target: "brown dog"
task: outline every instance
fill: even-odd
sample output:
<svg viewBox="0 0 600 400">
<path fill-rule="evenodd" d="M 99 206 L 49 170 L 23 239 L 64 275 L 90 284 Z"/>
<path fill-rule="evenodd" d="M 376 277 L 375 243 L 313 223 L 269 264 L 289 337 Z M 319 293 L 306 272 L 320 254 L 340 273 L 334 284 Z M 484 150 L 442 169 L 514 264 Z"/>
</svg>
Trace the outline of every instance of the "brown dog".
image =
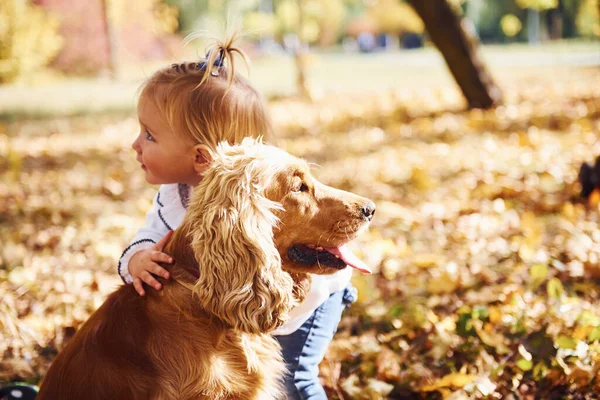
<svg viewBox="0 0 600 400">
<path fill-rule="evenodd" d="M 213 163 L 198 188 L 194 191 L 184 220 L 164 251 L 176 260 L 169 268 L 173 281 L 163 281 L 162 291 L 148 291 L 147 297 L 140 297 L 130 284 L 123 286 L 113 293 L 79 330 L 56 358 L 42 383 L 38 399 L 76 400 L 101 399 L 268 399 L 281 397 L 280 380 L 285 368 L 277 341 L 267 334 L 284 323 L 291 308 L 303 299 L 310 286 L 310 273 L 331 274 L 350 265 L 364 271 L 368 268 L 354 257 L 345 244 L 366 228 L 374 212 L 374 204 L 367 199 L 320 184 L 311 176 L 306 163 L 276 148 L 247 139 L 239 146 L 220 145 L 215 154 Z"/>
</svg>

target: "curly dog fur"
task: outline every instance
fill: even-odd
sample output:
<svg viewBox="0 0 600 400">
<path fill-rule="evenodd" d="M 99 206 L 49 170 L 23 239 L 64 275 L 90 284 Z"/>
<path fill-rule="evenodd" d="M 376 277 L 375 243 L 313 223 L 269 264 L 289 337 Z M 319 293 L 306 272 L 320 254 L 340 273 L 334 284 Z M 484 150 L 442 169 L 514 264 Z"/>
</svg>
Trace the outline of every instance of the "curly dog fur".
<svg viewBox="0 0 600 400">
<path fill-rule="evenodd" d="M 287 320 L 289 311 L 303 299 L 310 286 L 310 273 L 330 274 L 340 269 L 321 265 L 299 265 L 288 258 L 289 247 L 299 243 L 308 243 L 326 247 L 338 246 L 354 238 L 369 224 L 363 210 L 367 199 L 323 185 L 312 178 L 306 163 L 277 148 L 247 139 L 240 146 L 220 145 L 214 155 L 214 162 L 193 194 L 184 220 L 164 250 L 176 260 L 169 267 L 173 280 L 163 282 L 164 288 L 141 298 L 129 284 L 117 289 L 77 332 L 54 361 L 42 384 L 38 399 L 273 399 L 282 397 L 280 380 L 285 370 L 278 343 L 268 334 Z"/>
</svg>

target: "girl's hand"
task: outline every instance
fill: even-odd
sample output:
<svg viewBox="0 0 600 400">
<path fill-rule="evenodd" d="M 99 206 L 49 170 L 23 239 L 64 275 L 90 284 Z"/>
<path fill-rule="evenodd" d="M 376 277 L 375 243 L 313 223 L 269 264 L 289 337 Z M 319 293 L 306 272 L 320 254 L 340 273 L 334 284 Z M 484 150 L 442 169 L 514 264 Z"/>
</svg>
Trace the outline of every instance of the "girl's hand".
<svg viewBox="0 0 600 400">
<path fill-rule="evenodd" d="M 134 254 L 130 260 L 129 265 L 129 271 L 133 279 L 133 285 L 141 297 L 145 295 L 142 282 L 144 282 L 159 291 L 163 286 L 151 275 L 154 274 L 169 280 L 169 275 L 168 271 L 159 265 L 158 262 L 169 263 L 173 262 L 173 258 L 162 252 L 164 245 L 168 242 L 174 231 L 169 231 L 160 241 L 150 248 L 142 250 Z"/>
</svg>

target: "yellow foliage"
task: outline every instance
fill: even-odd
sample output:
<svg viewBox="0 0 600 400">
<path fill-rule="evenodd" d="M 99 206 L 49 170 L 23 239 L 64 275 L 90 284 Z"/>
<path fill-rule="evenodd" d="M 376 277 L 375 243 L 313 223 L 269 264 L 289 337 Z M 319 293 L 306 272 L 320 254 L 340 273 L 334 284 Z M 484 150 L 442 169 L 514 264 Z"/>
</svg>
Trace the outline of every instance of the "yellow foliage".
<svg viewBox="0 0 600 400">
<path fill-rule="evenodd" d="M 163 3 L 162 0 L 154 0 L 153 3 L 154 19 L 156 30 L 160 33 L 173 33 L 177 30 L 178 26 L 178 10 L 176 7 Z"/>
<path fill-rule="evenodd" d="M 326 45 L 334 42 L 338 35 L 342 30 L 344 21 L 346 17 L 346 8 L 343 0 L 329 0 L 327 1 L 321 1 L 319 24 L 320 26 L 320 37 L 319 39 L 321 43 Z"/>
<path fill-rule="evenodd" d="M 368 11 L 369 16 L 375 21 L 380 31 L 384 33 L 399 34 L 404 32 L 423 33 L 424 29 L 424 25 L 421 19 L 411 6 L 406 3 L 400 3 L 395 0 L 376 0 L 374 4 Z"/>
<path fill-rule="evenodd" d="M 314 43 L 318 39 L 320 32 L 320 28 L 318 23 L 315 19 L 311 19 L 304 22 L 300 34 L 301 39 L 305 42 L 310 43 Z"/>
<path fill-rule="evenodd" d="M 441 389 L 445 388 L 461 388 L 470 383 L 474 381 L 478 376 L 469 374 L 462 373 L 452 373 L 443 377 L 433 384 L 424 386 L 420 389 L 426 392 L 442 390 Z"/>
<path fill-rule="evenodd" d="M 500 22 L 501 28 L 505 36 L 512 37 L 516 35 L 520 32 L 522 28 L 522 24 L 519 18 L 512 14 L 507 14 L 502 17 Z"/>
<path fill-rule="evenodd" d="M 529 8 L 534 9 L 540 11 L 544 10 L 553 9 L 558 6 L 558 0 L 516 0 L 517 5 L 522 8 Z"/>
<path fill-rule="evenodd" d="M 0 83 L 12 82 L 21 76 L 25 76 L 49 63 L 57 54 L 62 46 L 63 40 L 58 33 L 59 21 L 40 7 L 18 0 L 0 0 Z"/>
<path fill-rule="evenodd" d="M 135 2 L 135 9 L 139 11 L 144 10 L 149 10 L 153 13 L 153 17 L 147 30 L 160 34 L 165 33 L 174 33 L 178 27 L 178 11 L 177 7 L 168 5 L 161 0 L 139 0 Z M 131 15 L 132 4 L 125 0 L 107 0 L 108 13 L 111 21 L 115 26 L 119 27 L 129 23 L 137 17 Z M 142 23 L 148 23 L 146 19 L 142 19 Z M 143 12 L 138 12 L 138 15 L 143 15 Z"/>
<path fill-rule="evenodd" d="M 260 38 L 266 36 L 273 35 L 275 31 L 276 22 L 273 14 L 262 12 L 250 12 L 245 14 L 243 19 L 245 28 L 249 33 L 249 35 L 255 38 Z"/>
<path fill-rule="evenodd" d="M 295 31 L 297 29 L 300 19 L 300 12 L 298 6 L 296 2 L 292 0 L 282 0 L 279 4 L 276 10 L 276 15 L 278 22 L 280 31 L 285 32 Z"/>
<path fill-rule="evenodd" d="M 584 36 L 591 37 L 600 37 L 600 8 L 598 3 L 600 0 L 585 0 L 580 7 L 576 19 L 576 25 L 579 33 Z"/>
<path fill-rule="evenodd" d="M 337 34 L 341 29 L 346 13 L 343 0 L 310 0 L 300 3 L 294 0 L 283 0 L 278 5 L 275 14 L 277 21 L 277 30 L 279 34 L 283 34 L 293 32 L 299 34 L 303 41 L 309 43 L 314 43 L 324 38 L 322 36 L 325 31 L 327 36 L 332 36 L 333 40 L 329 39 L 329 41 L 334 41 Z M 302 21 L 302 27 L 299 26 Z"/>
</svg>

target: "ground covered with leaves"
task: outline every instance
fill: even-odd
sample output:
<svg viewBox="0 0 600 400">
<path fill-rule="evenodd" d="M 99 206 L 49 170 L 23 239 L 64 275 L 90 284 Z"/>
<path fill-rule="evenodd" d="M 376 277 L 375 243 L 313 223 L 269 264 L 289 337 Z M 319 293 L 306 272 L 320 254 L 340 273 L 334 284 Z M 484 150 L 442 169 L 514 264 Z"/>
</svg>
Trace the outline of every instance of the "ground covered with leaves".
<svg viewBox="0 0 600 400">
<path fill-rule="evenodd" d="M 577 176 L 580 164 L 600 156 L 600 69 L 572 67 L 567 74 L 540 73 L 502 82 L 506 105 L 490 111 L 466 111 L 456 88 L 394 90 L 376 95 L 326 96 L 311 104 L 291 99 L 271 103 L 282 147 L 317 164 L 313 173 L 324 182 L 372 198 L 378 207 L 371 229 L 353 244 L 358 254 L 376 271 L 372 276 L 354 276 L 353 281 L 359 290 L 359 300 L 347 310 L 321 369 L 322 380 L 331 399 L 490 398 L 596 398 L 600 390 L 600 261 L 599 191 L 585 201 L 580 198 Z M 116 272 L 117 259 L 142 222 L 156 189 L 147 185 L 129 146 L 138 131 L 135 115 L 113 115 L 14 121 L 1 125 L 0 144 L 0 382 L 19 380 L 38 382 L 63 344 L 120 282 Z"/>
</svg>

